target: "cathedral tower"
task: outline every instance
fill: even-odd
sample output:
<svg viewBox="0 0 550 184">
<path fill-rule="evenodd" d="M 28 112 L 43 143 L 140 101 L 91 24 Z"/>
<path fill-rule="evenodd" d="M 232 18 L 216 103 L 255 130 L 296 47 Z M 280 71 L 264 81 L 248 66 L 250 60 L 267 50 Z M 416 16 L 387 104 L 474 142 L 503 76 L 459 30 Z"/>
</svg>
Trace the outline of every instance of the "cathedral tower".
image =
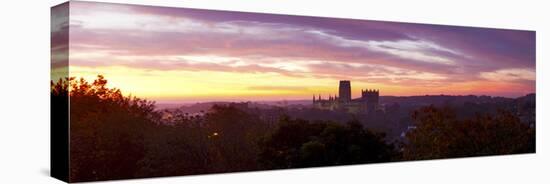
<svg viewBox="0 0 550 184">
<path fill-rule="evenodd" d="M 366 106 L 367 110 L 371 112 L 375 111 L 378 107 L 379 103 L 379 90 L 372 89 L 367 89 L 365 90 L 361 90 L 362 94 L 361 98 L 363 102 L 366 102 Z"/>
<path fill-rule="evenodd" d="M 351 88 L 350 81 L 348 80 L 341 80 L 339 84 L 339 94 L 338 94 L 340 102 L 350 102 L 351 100 Z"/>
</svg>

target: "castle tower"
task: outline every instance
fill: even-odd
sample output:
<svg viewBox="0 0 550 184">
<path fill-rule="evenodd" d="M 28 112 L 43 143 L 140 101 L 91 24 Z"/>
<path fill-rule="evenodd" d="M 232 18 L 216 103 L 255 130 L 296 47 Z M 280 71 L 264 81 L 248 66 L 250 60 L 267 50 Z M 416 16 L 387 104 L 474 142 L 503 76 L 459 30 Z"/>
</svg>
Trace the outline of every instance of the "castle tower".
<svg viewBox="0 0 550 184">
<path fill-rule="evenodd" d="M 340 102 L 350 102 L 351 100 L 351 85 L 349 80 L 341 80 L 339 83 L 339 94 L 338 94 Z"/>
<path fill-rule="evenodd" d="M 366 104 L 367 111 L 372 112 L 373 112 L 378 108 L 379 102 L 379 90 L 371 89 L 365 89 L 367 90 L 362 90 L 362 94 L 361 98 L 364 104 L 365 102 Z"/>
</svg>

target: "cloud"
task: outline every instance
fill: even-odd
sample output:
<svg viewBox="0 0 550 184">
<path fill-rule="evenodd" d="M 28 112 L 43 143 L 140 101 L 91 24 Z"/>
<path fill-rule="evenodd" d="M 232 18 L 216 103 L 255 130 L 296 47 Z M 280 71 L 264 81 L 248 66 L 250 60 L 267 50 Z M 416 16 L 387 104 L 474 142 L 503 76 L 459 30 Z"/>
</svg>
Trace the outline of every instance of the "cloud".
<svg viewBox="0 0 550 184">
<path fill-rule="evenodd" d="M 522 68 L 524 69 L 503 69 L 491 72 L 481 72 L 480 75 L 481 78 L 493 81 L 522 81 L 526 80 L 529 81 L 535 81 L 536 77 L 535 71 L 532 69 L 528 69 Z"/>
<path fill-rule="evenodd" d="M 308 90 L 308 88 L 299 86 L 253 86 L 246 88 L 250 90 L 267 91 L 301 91 Z"/>
<path fill-rule="evenodd" d="M 534 80 L 535 57 L 533 32 L 398 23 L 277 15 L 138 6 L 96 3 L 76 2 L 71 4 L 74 14 L 71 14 L 71 42 L 70 49 L 71 65 L 96 67 L 111 66 L 120 66 L 167 71 L 210 71 L 252 73 L 273 73 L 287 76 L 319 78 L 327 79 L 350 78 L 370 83 L 381 83 L 395 85 L 439 86 L 478 80 L 496 80 L 500 78 L 509 82 L 517 82 Z M 64 55 L 59 54 L 51 57 L 60 58 Z"/>
<path fill-rule="evenodd" d="M 258 48 L 277 49 L 277 47 L 303 47 L 316 49 L 311 44 L 317 44 L 322 46 L 324 50 L 331 50 L 335 52 L 349 52 L 349 46 L 367 50 L 359 51 L 366 54 L 375 56 L 382 54 L 394 56 L 406 60 L 412 60 L 437 64 L 453 65 L 454 61 L 444 57 L 426 52 L 431 50 L 448 52 L 456 54 L 457 52 L 439 45 L 423 40 L 376 41 L 376 39 L 368 40 L 358 40 L 348 39 L 332 33 L 335 31 L 323 30 L 318 30 L 312 27 L 281 23 L 275 23 L 237 20 L 218 22 L 207 22 L 182 16 L 178 17 L 135 13 L 125 9 L 127 11 L 105 12 L 100 11 L 95 14 L 85 14 L 73 16 L 73 24 L 81 26 L 83 30 L 111 30 L 111 32 L 129 32 L 142 40 L 144 35 L 138 34 L 143 31 L 146 37 L 156 34 L 168 33 L 172 36 L 195 38 L 213 37 L 218 39 L 211 41 L 216 44 L 223 44 L 234 48 L 230 49 L 241 49 L 240 46 L 250 45 L 258 50 Z M 184 42 L 185 38 L 180 38 L 181 42 L 194 44 L 197 40 Z M 206 39 L 195 45 L 205 46 Z M 215 46 L 209 47 L 207 42 L 207 49 L 220 48 Z M 165 41 L 153 35 L 158 40 Z M 170 41 L 166 45 L 172 45 Z M 282 43 L 289 46 L 281 46 Z M 107 17 L 117 17 L 116 19 Z"/>
<path fill-rule="evenodd" d="M 443 47 L 430 42 L 419 40 L 421 41 L 409 40 L 388 41 L 358 40 L 353 40 L 344 38 L 340 36 L 334 35 L 329 34 L 322 31 L 314 30 L 307 32 L 317 35 L 321 39 L 326 40 L 342 47 L 355 47 L 367 49 L 372 51 L 385 53 L 405 59 L 411 59 L 422 62 L 434 63 L 436 64 L 455 65 L 454 61 L 444 57 L 428 54 L 420 51 L 427 51 L 425 50 L 433 49 L 441 51 L 445 51 L 453 53 L 457 53 L 458 52 Z"/>
</svg>

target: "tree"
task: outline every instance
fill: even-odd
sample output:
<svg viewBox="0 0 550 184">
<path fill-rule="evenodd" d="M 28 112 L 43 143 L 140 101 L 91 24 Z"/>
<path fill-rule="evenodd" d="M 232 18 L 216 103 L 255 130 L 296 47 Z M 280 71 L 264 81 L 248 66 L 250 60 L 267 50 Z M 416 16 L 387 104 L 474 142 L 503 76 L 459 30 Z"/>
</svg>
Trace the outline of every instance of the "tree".
<svg viewBox="0 0 550 184">
<path fill-rule="evenodd" d="M 147 138 L 144 143 L 145 149 L 144 158 L 138 162 L 139 168 L 135 176 L 141 177 L 164 176 L 185 175 L 210 173 L 212 169 L 212 160 L 208 151 L 208 132 L 203 128 L 195 125 L 195 123 L 202 121 L 202 118 L 196 118 L 181 114 L 181 112 L 176 112 L 175 116 L 180 116 L 181 118 L 172 119 L 170 123 L 161 121 L 163 123 L 147 133 Z"/>
<path fill-rule="evenodd" d="M 158 116 L 154 111 L 154 103 L 131 96 L 126 97 L 116 88 L 110 89 L 106 87 L 107 82 L 101 74 L 91 84 L 83 79 L 68 78 L 52 84 L 52 98 L 68 94 L 70 106 L 70 181 L 86 181 L 108 179 L 128 178 L 133 177 L 137 168 L 137 162 L 142 159 L 145 152 L 143 142 L 145 133 L 155 125 L 154 120 Z"/>
<path fill-rule="evenodd" d="M 146 142 L 146 153 L 144 159 L 139 162 L 141 168 L 138 172 L 138 176 L 159 176 L 213 173 L 254 170 L 258 169 L 257 157 L 258 153 L 258 139 L 263 135 L 268 132 L 267 125 L 257 115 L 250 113 L 248 108 L 241 106 L 244 104 L 230 104 L 226 105 L 214 105 L 207 113 L 202 116 L 193 116 L 178 110 L 168 112 L 169 118 L 162 119 L 159 127 L 149 133 L 150 135 Z"/>
<path fill-rule="evenodd" d="M 463 120 L 457 120 L 456 116 L 453 110 L 447 107 L 441 108 L 437 108 L 433 106 L 429 106 L 419 109 L 413 113 L 412 117 L 416 124 L 416 129 L 408 132 L 406 136 L 408 142 L 404 145 L 403 154 L 404 158 L 409 160 L 433 159 L 463 157 L 526 153 L 530 153 L 535 151 L 535 130 L 522 122 L 510 112 L 501 110 L 494 114 L 478 114 L 475 118 Z"/>
<path fill-rule="evenodd" d="M 240 107 L 244 104 L 230 104 L 228 105 L 214 105 L 204 117 L 204 128 L 208 135 L 209 141 L 208 141 L 210 157 L 213 159 L 211 166 L 214 172 L 228 172 L 254 170 L 258 168 L 257 159 L 258 146 L 257 143 L 260 137 L 268 132 L 267 125 L 258 116 L 247 112 L 248 107 Z"/>
<path fill-rule="evenodd" d="M 293 120 L 288 117 L 282 117 L 279 126 L 275 132 L 264 138 L 260 143 L 260 156 L 259 161 L 265 169 L 275 169 L 304 167 L 325 166 L 354 164 L 384 162 L 390 161 L 395 155 L 395 151 L 393 145 L 386 144 L 383 140 L 383 135 L 372 132 L 363 128 L 361 124 L 356 121 L 352 121 L 344 125 L 333 122 L 313 122 L 297 119 Z"/>
</svg>

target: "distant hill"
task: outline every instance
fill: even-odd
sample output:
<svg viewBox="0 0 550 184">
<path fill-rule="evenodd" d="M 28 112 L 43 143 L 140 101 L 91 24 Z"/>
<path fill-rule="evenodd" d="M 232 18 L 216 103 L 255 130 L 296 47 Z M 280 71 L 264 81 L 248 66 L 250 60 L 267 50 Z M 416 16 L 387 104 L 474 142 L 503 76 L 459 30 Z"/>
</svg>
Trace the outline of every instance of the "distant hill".
<svg viewBox="0 0 550 184">
<path fill-rule="evenodd" d="M 383 104 L 398 103 L 402 105 L 427 105 L 434 104 L 432 105 L 450 104 L 448 105 L 457 104 L 463 104 L 467 102 L 476 103 L 490 103 L 506 101 L 511 101 L 515 99 L 511 98 L 501 97 L 481 96 L 469 95 L 463 96 L 441 95 L 426 95 L 422 96 L 408 96 L 404 97 L 400 96 L 380 96 L 380 103 Z"/>
<path fill-rule="evenodd" d="M 457 96 L 449 95 L 435 95 L 413 96 L 380 96 L 380 104 L 398 104 L 403 107 L 412 106 L 441 105 L 462 105 L 471 103 L 472 104 L 495 104 L 493 103 L 502 104 L 517 103 L 526 104 L 529 106 L 534 106 L 535 100 L 535 94 L 528 94 L 528 95 L 516 98 L 496 97 L 488 96 L 484 95 L 480 96 L 470 95 Z M 206 102 L 190 104 L 157 104 L 157 109 L 173 109 L 178 108 L 185 112 L 192 113 L 196 113 L 210 109 L 214 105 L 226 105 L 234 102 L 214 101 L 216 102 Z M 249 102 L 248 106 L 251 108 L 267 109 L 275 107 L 308 107 L 312 104 L 312 100 L 283 100 L 279 101 L 259 101 Z"/>
<path fill-rule="evenodd" d="M 157 109 L 167 109 L 182 108 L 188 110 L 190 114 L 191 113 L 203 111 L 207 110 L 214 105 L 226 105 L 234 102 L 215 101 L 217 102 L 203 102 L 191 104 L 157 104 Z M 284 100 L 280 101 L 258 101 L 250 102 L 249 100 L 249 106 L 252 107 L 263 108 L 267 108 L 271 106 L 276 106 L 278 107 L 302 105 L 306 106 L 307 105 L 311 105 L 311 100 Z"/>
</svg>

